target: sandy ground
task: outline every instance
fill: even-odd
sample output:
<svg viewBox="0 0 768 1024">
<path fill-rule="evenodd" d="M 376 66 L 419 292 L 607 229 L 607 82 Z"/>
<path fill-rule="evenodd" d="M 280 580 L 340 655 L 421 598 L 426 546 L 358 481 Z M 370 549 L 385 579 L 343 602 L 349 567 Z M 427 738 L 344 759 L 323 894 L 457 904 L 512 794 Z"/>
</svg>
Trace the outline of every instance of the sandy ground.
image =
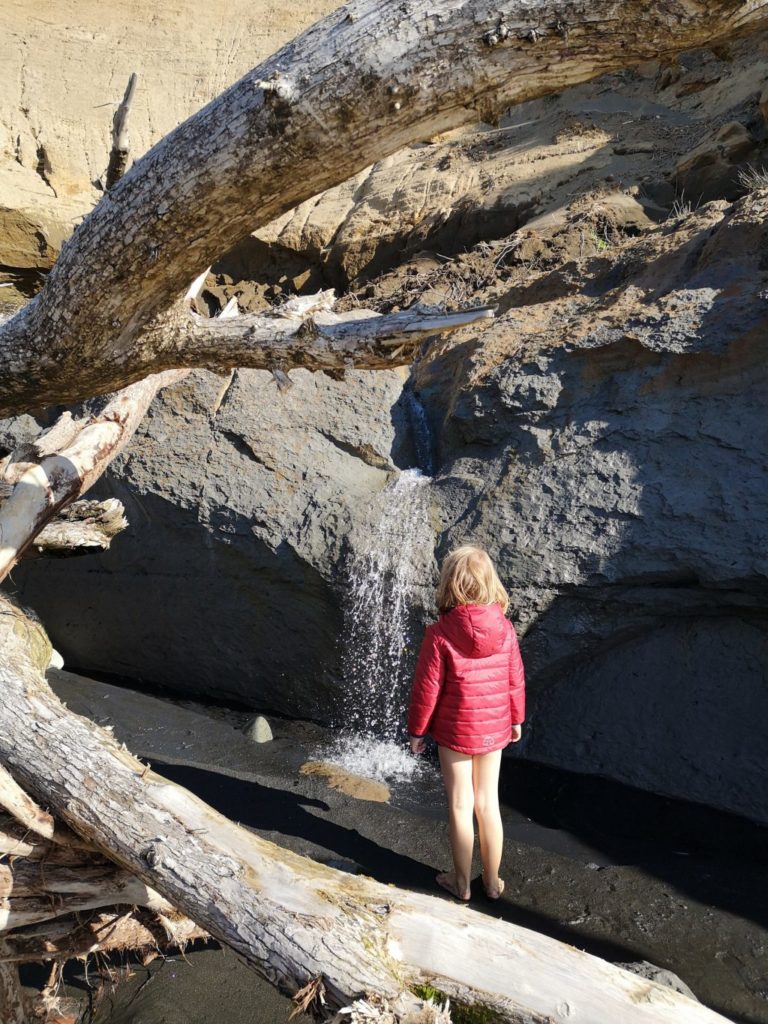
<svg viewBox="0 0 768 1024">
<path fill-rule="evenodd" d="M 504 767 L 502 789 L 507 840 L 502 873 L 508 882 L 504 900 L 494 904 L 483 899 L 478 879 L 473 887 L 474 908 L 543 932 L 616 962 L 646 960 L 676 972 L 703 1002 L 741 1024 L 768 1024 L 768 899 L 764 879 L 768 850 L 767 831 L 728 815 L 650 795 L 601 780 L 511 762 Z M 238 731 L 248 715 L 179 704 L 61 672 L 51 682 L 72 710 L 114 727 L 115 733 L 159 772 L 183 784 L 223 812 L 281 845 L 343 869 L 361 871 L 382 881 L 434 893 L 434 871 L 447 865 L 447 832 L 439 780 L 432 760 L 417 785 L 393 786 L 390 802 L 367 802 L 331 787 L 321 774 L 300 772 L 301 764 L 320 758 L 329 734 L 308 723 L 272 720 L 275 739 L 268 744 L 254 745 Z M 288 1019 L 290 1004 L 227 951 L 209 947 L 140 969 L 115 989 L 103 993 L 95 1020 L 112 1024 L 258 1024 Z M 84 991 L 84 981 L 74 978 L 73 991 Z"/>
</svg>

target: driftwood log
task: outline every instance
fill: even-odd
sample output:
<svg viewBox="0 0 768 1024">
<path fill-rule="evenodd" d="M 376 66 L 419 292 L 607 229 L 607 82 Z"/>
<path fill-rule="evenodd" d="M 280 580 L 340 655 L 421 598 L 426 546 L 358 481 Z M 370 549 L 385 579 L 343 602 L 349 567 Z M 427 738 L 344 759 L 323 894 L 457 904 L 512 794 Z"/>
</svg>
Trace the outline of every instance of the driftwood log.
<svg viewBox="0 0 768 1024">
<path fill-rule="evenodd" d="M 112 498 L 101 501 L 88 500 L 76 501 L 65 507 L 34 539 L 34 550 L 40 554 L 64 556 L 85 554 L 108 549 L 114 537 L 127 526 L 123 504 L 117 499 Z"/>
<path fill-rule="evenodd" d="M 589 0 L 398 0 L 351 0 L 275 54 L 157 144 L 103 198 L 66 244 L 40 295 L 0 328 L 0 410 L 10 412 L 79 400 L 116 390 L 153 373 L 183 366 L 223 366 L 214 346 L 206 350 L 187 340 L 164 344 L 164 315 L 194 276 L 248 232 L 408 144 L 481 118 L 487 121 L 515 103 L 547 94 L 644 60 L 656 59 L 744 32 L 767 20 L 768 0 Z M 245 332 L 226 352 L 229 365 L 249 365 L 250 337 Z"/>
<path fill-rule="evenodd" d="M 51 649 L 41 626 L 7 601 L 0 606 L 0 757 L 21 785 L 67 825 L 126 870 L 111 876 L 108 884 L 130 894 L 129 902 L 147 904 L 155 893 L 232 948 L 281 990 L 293 996 L 313 985 L 317 1010 L 338 1011 L 362 999 L 387 1002 L 392 1021 L 404 1021 L 423 1011 L 424 985 L 455 1002 L 484 1008 L 493 1020 L 523 1024 L 579 1020 L 593 1024 L 722 1024 L 722 1017 L 674 992 L 537 933 L 493 919 L 438 898 L 410 893 L 318 864 L 280 848 L 233 824 L 187 791 L 155 774 L 118 744 L 109 732 L 66 711 L 43 680 Z M 91 881 L 102 888 L 106 880 L 96 867 L 82 879 L 86 899 Z M 20 900 L 35 899 L 25 888 L 26 871 L 19 878 Z M 12 870 L 4 880 L 12 895 L 16 884 Z M 66 881 L 68 869 L 61 866 L 51 876 Z M 25 808 L 27 820 L 36 820 L 31 808 Z M 44 818 L 37 831 L 51 828 Z M 124 898 L 112 891 L 111 903 Z"/>
</svg>

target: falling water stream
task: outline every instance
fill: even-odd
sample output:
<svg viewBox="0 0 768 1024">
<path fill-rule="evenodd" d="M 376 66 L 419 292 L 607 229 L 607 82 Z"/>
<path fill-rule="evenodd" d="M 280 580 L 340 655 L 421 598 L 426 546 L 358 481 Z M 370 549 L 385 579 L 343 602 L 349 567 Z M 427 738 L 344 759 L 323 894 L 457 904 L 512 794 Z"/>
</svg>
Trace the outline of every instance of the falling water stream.
<svg viewBox="0 0 768 1024">
<path fill-rule="evenodd" d="M 405 715 L 416 644 L 420 638 L 412 620 L 414 596 L 431 583 L 431 563 L 435 537 L 429 519 L 429 478 L 416 469 L 402 471 L 379 495 L 365 528 L 353 540 L 353 553 L 348 574 L 343 643 L 344 693 L 341 718 L 342 735 L 330 758 L 350 772 L 391 782 L 413 777 L 419 766 L 403 743 Z"/>
</svg>

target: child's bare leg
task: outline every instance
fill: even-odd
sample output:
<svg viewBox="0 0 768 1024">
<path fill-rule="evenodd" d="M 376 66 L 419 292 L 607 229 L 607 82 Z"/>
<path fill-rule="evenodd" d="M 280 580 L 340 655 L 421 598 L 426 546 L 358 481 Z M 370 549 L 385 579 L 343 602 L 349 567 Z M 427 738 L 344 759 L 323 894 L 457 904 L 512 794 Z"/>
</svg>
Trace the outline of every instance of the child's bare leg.
<svg viewBox="0 0 768 1024">
<path fill-rule="evenodd" d="M 438 875 L 438 882 L 448 889 L 455 889 L 455 895 L 462 899 L 468 899 L 470 892 L 470 878 L 474 838 L 472 756 L 462 754 L 445 747 L 439 747 L 439 758 L 448 801 L 450 842 L 454 866 L 454 874 Z"/>
<path fill-rule="evenodd" d="M 476 817 L 477 817 L 484 882 L 487 894 L 496 899 L 501 893 L 503 886 L 499 878 L 499 868 L 501 860 L 503 839 L 503 830 L 499 806 L 498 787 L 501 758 L 501 750 L 474 756 L 472 763 L 472 771 Z"/>
</svg>

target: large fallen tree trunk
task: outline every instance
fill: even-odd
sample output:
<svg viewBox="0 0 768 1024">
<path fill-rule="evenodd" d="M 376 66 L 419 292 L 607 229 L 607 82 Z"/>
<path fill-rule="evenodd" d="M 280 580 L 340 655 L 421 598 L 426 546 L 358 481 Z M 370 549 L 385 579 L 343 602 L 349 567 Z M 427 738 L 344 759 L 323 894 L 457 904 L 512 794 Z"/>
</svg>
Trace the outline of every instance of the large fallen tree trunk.
<svg viewBox="0 0 768 1024">
<path fill-rule="evenodd" d="M 274 55 L 156 145 L 106 195 L 65 246 L 41 294 L 0 329 L 0 411 L 10 412 L 109 392 L 164 368 L 223 364 L 214 352 L 202 360 L 196 345 L 156 345 L 163 337 L 161 314 L 177 299 L 187 280 L 251 230 L 411 142 L 496 113 L 516 103 L 562 89 L 616 69 L 737 34 L 766 18 L 768 0 L 592 0 L 588 3 L 547 0 L 352 0 Z M 227 357 L 244 366 L 243 344 Z"/>
<path fill-rule="evenodd" d="M 392 1021 L 406 1021 L 422 1008 L 421 987 L 426 985 L 460 1003 L 483 1008 L 485 1019 L 524 1024 L 577 1020 L 590 1024 L 722 1024 L 722 1017 L 680 995 L 549 938 L 433 897 L 406 892 L 320 865 L 282 849 L 238 827 L 180 787 L 160 777 L 136 760 L 103 729 L 65 710 L 42 678 L 50 650 L 43 628 L 6 600 L 0 606 L 0 759 L 11 768 L 18 782 L 77 832 L 166 899 L 235 950 L 284 993 L 310 992 L 331 1012 L 362 999 L 388 1003 Z"/>
</svg>

